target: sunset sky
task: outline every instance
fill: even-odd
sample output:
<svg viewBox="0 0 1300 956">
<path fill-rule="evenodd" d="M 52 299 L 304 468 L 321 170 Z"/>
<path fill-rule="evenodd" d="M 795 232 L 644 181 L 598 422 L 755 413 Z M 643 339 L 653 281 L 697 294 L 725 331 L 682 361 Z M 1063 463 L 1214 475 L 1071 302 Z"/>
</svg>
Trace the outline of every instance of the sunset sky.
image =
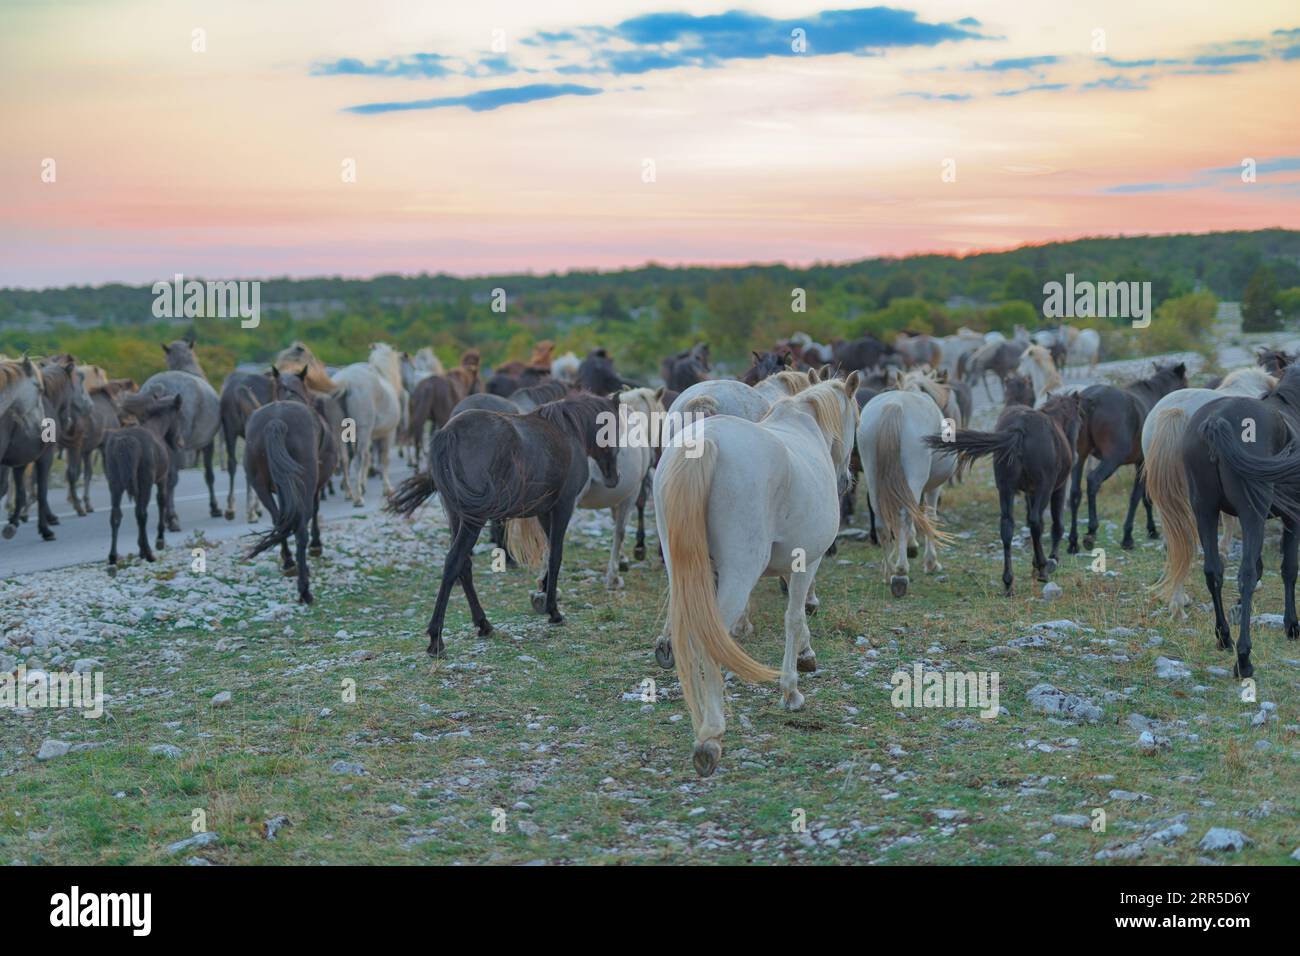
<svg viewBox="0 0 1300 956">
<path fill-rule="evenodd" d="M 0 115 L 0 287 L 166 279 L 175 273 L 212 278 L 439 272 L 470 274 L 669 263 L 807 262 L 931 251 L 964 252 L 1089 235 L 1300 226 L 1300 8 L 1293 2 L 911 2 L 891 7 L 822 6 L 814 0 L 531 2 L 72 0 L 0 0 L 0 56 L 6 80 Z M 1256 162 L 1257 182 L 1242 182 L 1241 163 Z M 955 164 L 955 182 L 942 180 L 947 159 Z"/>
</svg>

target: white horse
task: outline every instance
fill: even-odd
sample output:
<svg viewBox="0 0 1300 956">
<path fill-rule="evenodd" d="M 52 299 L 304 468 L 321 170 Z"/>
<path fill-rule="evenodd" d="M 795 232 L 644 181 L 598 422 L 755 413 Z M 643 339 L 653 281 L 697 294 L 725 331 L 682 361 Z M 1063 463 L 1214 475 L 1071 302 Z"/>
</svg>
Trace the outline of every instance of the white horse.
<svg viewBox="0 0 1300 956">
<path fill-rule="evenodd" d="M 761 420 L 768 412 L 775 401 L 803 391 L 809 384 L 809 377 L 805 372 L 783 371 L 774 373 L 753 386 L 736 380 L 714 379 L 696 383 L 681 392 L 670 407 L 663 439 L 668 442 L 690 416 L 717 415 L 731 415 L 755 422 Z"/>
<path fill-rule="evenodd" d="M 943 538 L 937 527 L 937 505 L 942 486 L 955 471 L 955 456 L 929 449 L 924 442 L 929 435 L 943 435 L 947 389 L 916 374 L 895 378 L 900 390 L 885 391 L 872 398 L 863 409 L 857 432 L 858 449 L 867 482 L 868 494 L 886 529 L 885 572 L 893 596 L 905 596 L 909 583 L 909 532 L 925 539 L 925 571 L 935 574 L 943 569 L 937 558 L 937 544 Z"/>
<path fill-rule="evenodd" d="M 416 382 L 432 375 L 444 375 L 444 367 L 431 348 L 426 346 L 419 349 L 412 358 L 412 364 L 416 374 Z"/>
<path fill-rule="evenodd" d="M 1035 407 L 1040 407 L 1049 398 L 1049 393 L 1060 388 L 1064 383 L 1053 362 L 1049 348 L 1041 345 L 1032 345 L 1024 351 L 1017 369 L 1017 374 L 1030 378 L 1036 398 Z"/>
<path fill-rule="evenodd" d="M 409 393 L 403 381 L 402 372 L 402 354 L 389 345 L 382 343 L 372 343 L 368 359 L 369 364 L 376 370 L 393 389 L 398 398 L 400 409 L 400 426 L 404 432 L 409 422 Z"/>
<path fill-rule="evenodd" d="M 947 336 L 939 340 L 941 348 L 941 357 L 940 368 L 948 373 L 949 381 L 956 381 L 959 376 L 962 357 L 969 355 L 986 343 L 984 337 L 968 329 L 963 328 L 954 335 Z"/>
<path fill-rule="evenodd" d="M 606 487 L 603 475 L 595 461 L 588 460 L 591 477 L 586 490 L 578 497 L 577 507 L 589 509 L 611 509 L 614 525 L 610 556 L 604 581 L 607 589 L 623 588 L 624 583 L 618 572 L 622 569 L 622 549 L 629 512 L 636 503 L 646 476 L 654 463 L 655 449 L 661 445 L 656 429 L 662 422 L 663 407 L 654 388 L 638 388 L 619 394 L 620 405 L 628 410 L 629 428 L 619 428 L 619 434 L 629 436 L 621 443 L 618 454 L 618 484 L 612 488 Z"/>
<path fill-rule="evenodd" d="M 1196 412 L 1210 402 L 1228 396 L 1263 397 L 1276 386 L 1277 380 L 1259 368 L 1253 366 L 1232 371 L 1215 390 L 1200 388 L 1180 389 L 1161 398 L 1146 417 L 1141 436 L 1147 492 L 1160 514 L 1166 544 L 1165 563 L 1162 576 L 1152 587 L 1165 600 L 1171 617 L 1186 617 L 1185 606 L 1191 603 L 1185 588 L 1200 539 L 1197 524 L 1190 505 L 1190 494 L 1183 462 L 1183 442 L 1187 425 Z M 1220 551 L 1226 554 L 1234 534 L 1236 519 L 1224 514 L 1224 535 L 1220 542 Z"/>
<path fill-rule="evenodd" d="M 375 365 L 366 362 L 348 365 L 333 375 L 333 382 L 346 389 L 345 412 L 354 425 L 353 440 L 348 443 L 345 424 L 344 445 L 350 445 L 357 465 L 355 477 L 350 476 L 351 464 L 345 456 L 345 474 L 355 507 L 364 507 L 364 490 L 372 458 L 372 445 L 377 443 L 379 448 L 379 467 L 384 495 L 391 495 L 392 487 L 389 478 L 389 455 L 392 442 L 401 421 L 402 409 L 398 391 Z"/>
<path fill-rule="evenodd" d="M 700 776 L 709 776 L 719 763 L 724 728 L 722 667 L 749 681 L 770 680 L 779 674 L 753 660 L 731 637 L 759 577 L 780 575 L 788 579 L 784 656 L 779 678 L 783 706 L 794 711 L 804 704 L 798 688 L 798 672 L 816 668 L 804 603 L 821 560 L 839 531 L 839 495 L 848 487 L 850 455 L 858 412 L 854 396 L 860 376 L 821 382 L 815 370 L 808 373 L 811 386 L 799 394 L 777 401 L 763 420 L 756 423 L 730 416 L 712 416 L 689 425 L 680 444 L 666 448 L 657 472 L 654 493 L 656 521 L 669 577 L 668 619 L 676 668 L 695 732 L 693 763 Z"/>
<path fill-rule="evenodd" d="M 1100 355 L 1100 335 L 1095 329 L 1076 329 L 1067 326 L 1068 332 L 1067 343 L 1068 347 L 1066 365 L 1068 369 L 1071 363 L 1077 366 L 1086 365 L 1089 373 L 1093 371 L 1098 363 Z"/>
<path fill-rule="evenodd" d="M 551 367 L 551 373 L 553 377 L 567 384 L 576 384 L 581 361 L 574 352 L 570 351 L 552 360 Z"/>
</svg>

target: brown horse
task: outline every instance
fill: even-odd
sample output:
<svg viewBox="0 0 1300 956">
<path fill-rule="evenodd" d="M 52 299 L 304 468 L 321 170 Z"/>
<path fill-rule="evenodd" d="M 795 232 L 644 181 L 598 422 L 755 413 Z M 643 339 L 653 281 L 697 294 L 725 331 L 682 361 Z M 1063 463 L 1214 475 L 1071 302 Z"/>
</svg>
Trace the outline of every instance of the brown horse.
<svg viewBox="0 0 1300 956">
<path fill-rule="evenodd" d="M 104 440 L 104 465 L 111 496 L 111 542 L 108 564 L 114 567 L 118 561 L 118 535 L 123 516 L 120 502 L 124 493 L 133 501 L 138 531 L 138 545 L 140 557 L 152 563 L 156 558 L 149 546 L 147 527 L 148 506 L 152 491 L 156 488 L 159 519 L 155 545 L 160 551 L 165 545 L 165 521 L 171 505 L 171 460 L 183 446 L 183 431 L 181 418 L 182 396 L 152 394 L 127 398 L 124 410 L 140 424 L 109 431 Z"/>
<path fill-rule="evenodd" d="M 1080 427 L 1070 495 L 1071 525 L 1068 552 L 1074 555 L 1080 551 L 1077 524 L 1084 464 L 1092 456 L 1100 463 L 1089 472 L 1087 483 L 1088 507 L 1088 530 L 1083 542 L 1084 549 L 1092 550 L 1099 524 L 1096 506 L 1097 494 L 1102 484 L 1122 465 L 1135 465 L 1135 478 L 1124 526 L 1121 547 L 1130 551 L 1134 546 L 1132 531 L 1138 501 L 1143 501 L 1146 509 L 1148 536 L 1153 539 L 1159 536 L 1154 522 L 1151 499 L 1146 495 L 1141 435 L 1146 416 L 1157 402 L 1168 393 L 1187 387 L 1185 363 L 1168 366 L 1154 363 L 1154 375 L 1121 388 L 1108 385 L 1093 385 L 1082 392 L 1082 423 Z"/>
<path fill-rule="evenodd" d="M 460 366 L 449 370 L 443 375 L 428 376 L 417 383 L 410 402 L 409 438 L 414 454 L 413 462 L 418 471 L 421 464 L 426 423 L 432 423 L 433 433 L 443 427 L 451 417 L 457 404 L 467 396 L 482 391 L 479 379 L 480 357 L 477 350 L 468 350 L 462 357 Z"/>
</svg>

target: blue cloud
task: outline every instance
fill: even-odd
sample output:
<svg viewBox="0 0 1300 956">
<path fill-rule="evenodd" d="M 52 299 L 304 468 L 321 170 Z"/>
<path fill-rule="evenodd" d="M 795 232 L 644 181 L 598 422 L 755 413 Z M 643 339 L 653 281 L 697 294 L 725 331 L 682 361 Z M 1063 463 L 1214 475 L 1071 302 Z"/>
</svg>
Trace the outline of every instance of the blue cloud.
<svg viewBox="0 0 1300 956">
<path fill-rule="evenodd" d="M 1300 157 L 1280 157 L 1276 159 L 1262 161 L 1256 164 L 1256 172 L 1262 174 L 1278 172 L 1289 172 L 1300 171 Z M 1223 174 L 1240 174 L 1241 166 L 1237 165 L 1204 170 L 1206 174 L 1214 175 Z"/>
<path fill-rule="evenodd" d="M 1042 83 L 1040 84 L 1034 84 L 1021 88 L 998 91 L 994 95 L 1001 97 L 1009 97 L 1021 95 L 1034 92 L 1057 92 L 1068 88 L 1068 84 L 1062 83 Z"/>
<path fill-rule="evenodd" d="M 1047 55 L 995 60 L 989 63 L 975 63 L 966 68 L 971 71 L 989 72 L 1022 71 L 1030 71 L 1059 62 L 1060 58 L 1053 55 Z"/>
<path fill-rule="evenodd" d="M 314 65 L 311 71 L 313 75 L 360 75 L 398 77 L 438 78 L 457 74 L 463 71 L 448 64 L 460 63 L 456 59 L 432 53 L 418 53 L 405 57 L 378 60 L 368 63 L 356 58 L 346 58 Z"/>
<path fill-rule="evenodd" d="M 1120 60 L 1109 57 L 1102 57 L 1101 61 L 1112 68 L 1121 69 L 1148 68 L 1158 66 L 1181 65 L 1187 61 L 1180 59 L 1169 59 L 1153 58 L 1134 60 Z"/>
<path fill-rule="evenodd" d="M 1102 78 L 1082 84 L 1079 88 L 1082 92 L 1097 89 L 1107 89 L 1121 91 L 1133 91 L 1144 90 L 1148 88 L 1144 82 L 1136 81 L 1124 76 L 1118 75 Z"/>
<path fill-rule="evenodd" d="M 1126 184 L 1110 187 L 1103 191 L 1107 193 L 1122 194 L 1188 190 L 1198 188 L 1196 184 L 1186 183 L 1170 183 L 1151 182 L 1145 183 Z"/>
<path fill-rule="evenodd" d="M 900 94 L 900 96 L 917 98 L 929 101 L 940 101 L 961 102 L 971 99 L 972 95 L 968 93 L 934 93 L 923 91 L 907 91 Z"/>
<path fill-rule="evenodd" d="M 1259 54 L 1226 54 L 1222 55 L 1208 55 L 1198 56 L 1192 61 L 1194 65 L 1215 67 L 1233 65 L 1243 63 L 1253 63 L 1260 62 L 1265 58 Z"/>
<path fill-rule="evenodd" d="M 445 108 L 461 106 L 477 112 L 494 110 L 504 106 L 525 103 L 571 95 L 590 96 L 600 94 L 602 89 L 571 84 L 531 84 L 522 86 L 483 90 L 465 95 L 399 102 L 385 102 L 365 104 L 346 108 L 348 112 L 366 115 L 391 112 Z"/>
</svg>

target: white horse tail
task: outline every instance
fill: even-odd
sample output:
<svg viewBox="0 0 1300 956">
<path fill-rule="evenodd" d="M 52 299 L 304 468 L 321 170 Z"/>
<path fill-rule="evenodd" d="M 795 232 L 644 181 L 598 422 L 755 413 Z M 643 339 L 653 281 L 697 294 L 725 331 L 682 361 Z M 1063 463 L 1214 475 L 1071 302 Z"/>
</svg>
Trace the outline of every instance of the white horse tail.
<svg viewBox="0 0 1300 956">
<path fill-rule="evenodd" d="M 1199 532 L 1190 504 L 1190 494 L 1183 461 L 1182 448 L 1188 418 L 1184 408 L 1168 407 L 1158 413 L 1149 448 L 1143 466 L 1148 494 L 1159 511 L 1166 544 L 1165 562 L 1161 578 L 1149 588 L 1159 593 L 1166 602 L 1171 602 L 1187 581 L 1199 540 Z"/>
<path fill-rule="evenodd" d="M 718 454 L 717 443 L 701 438 L 697 458 L 681 453 L 670 458 L 655 478 L 660 487 L 667 523 L 667 553 L 670 566 L 669 624 L 676 669 L 688 708 L 697 729 L 703 720 L 703 688 L 700 681 L 706 668 L 725 667 L 749 682 L 776 679 L 778 672 L 756 662 L 732 639 L 718 607 L 713 568 L 709 553 L 707 527 L 707 504 Z"/>
<path fill-rule="evenodd" d="M 540 569 L 548 557 L 549 549 L 549 541 L 537 517 L 507 519 L 506 524 L 506 546 L 508 551 L 518 562 L 531 569 Z"/>
<path fill-rule="evenodd" d="M 878 422 L 875 460 L 878 502 L 876 508 L 893 540 L 898 541 L 901 536 L 900 518 L 903 511 L 909 515 L 918 534 L 927 538 L 938 538 L 937 530 L 913 495 L 903 468 L 901 457 L 901 439 L 904 410 L 897 404 L 891 404 L 882 409 Z"/>
<path fill-rule="evenodd" d="M 682 414 L 692 414 L 696 419 L 720 414 L 720 407 L 715 397 L 708 394 L 699 394 L 689 399 L 683 405 L 681 410 Z"/>
</svg>

